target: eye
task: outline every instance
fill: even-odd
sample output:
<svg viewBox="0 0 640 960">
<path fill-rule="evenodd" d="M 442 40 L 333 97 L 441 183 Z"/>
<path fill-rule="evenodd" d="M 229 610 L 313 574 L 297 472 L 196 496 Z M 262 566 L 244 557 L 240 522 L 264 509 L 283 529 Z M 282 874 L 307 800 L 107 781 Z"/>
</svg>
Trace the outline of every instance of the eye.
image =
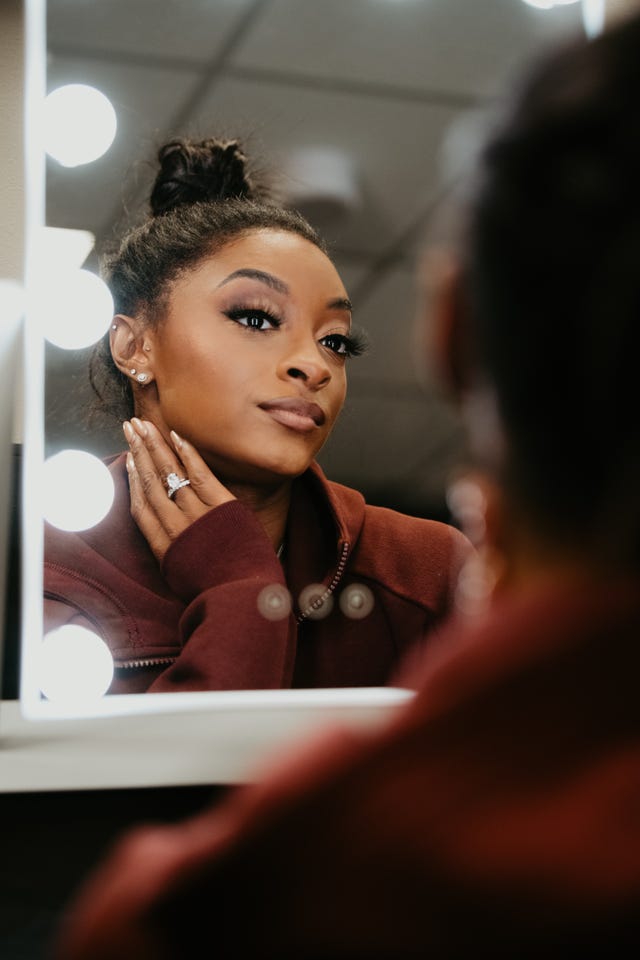
<svg viewBox="0 0 640 960">
<path fill-rule="evenodd" d="M 259 309 L 240 308 L 240 307 L 226 312 L 227 316 L 236 323 L 248 329 L 260 332 L 272 329 L 277 329 L 281 325 L 278 319 L 266 311 Z"/>
<path fill-rule="evenodd" d="M 341 334 L 330 334 L 319 340 L 320 344 L 335 354 L 340 357 L 353 357 L 358 356 L 364 351 L 365 347 L 364 341 L 356 336 L 349 336 Z"/>
</svg>

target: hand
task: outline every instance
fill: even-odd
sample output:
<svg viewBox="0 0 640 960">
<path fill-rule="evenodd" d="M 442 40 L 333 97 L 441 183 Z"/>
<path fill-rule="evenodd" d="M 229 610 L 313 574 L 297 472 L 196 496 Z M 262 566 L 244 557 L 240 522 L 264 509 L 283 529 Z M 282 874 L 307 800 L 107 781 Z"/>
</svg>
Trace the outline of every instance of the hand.
<svg viewBox="0 0 640 960">
<path fill-rule="evenodd" d="M 131 514 L 148 543 L 159 563 L 174 539 L 196 520 L 213 508 L 236 498 L 215 477 L 193 446 L 171 431 L 174 450 L 168 445 L 157 428 L 151 422 L 133 418 L 122 425 L 130 449 L 127 459 L 131 505 Z M 190 484 L 177 490 L 172 499 L 168 497 L 166 479 L 170 472 L 189 479 Z"/>
</svg>

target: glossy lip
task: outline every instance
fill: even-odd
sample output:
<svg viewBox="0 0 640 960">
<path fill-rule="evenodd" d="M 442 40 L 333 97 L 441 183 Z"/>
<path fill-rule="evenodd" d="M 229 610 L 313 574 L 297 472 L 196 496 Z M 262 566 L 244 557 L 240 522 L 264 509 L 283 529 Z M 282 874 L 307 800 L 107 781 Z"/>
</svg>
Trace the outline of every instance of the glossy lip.
<svg viewBox="0 0 640 960">
<path fill-rule="evenodd" d="M 282 425 L 301 432 L 309 432 L 323 425 L 326 419 L 325 414 L 321 407 L 316 403 L 299 398 L 283 397 L 264 402 L 257 405 L 266 412 L 275 420 Z"/>
</svg>

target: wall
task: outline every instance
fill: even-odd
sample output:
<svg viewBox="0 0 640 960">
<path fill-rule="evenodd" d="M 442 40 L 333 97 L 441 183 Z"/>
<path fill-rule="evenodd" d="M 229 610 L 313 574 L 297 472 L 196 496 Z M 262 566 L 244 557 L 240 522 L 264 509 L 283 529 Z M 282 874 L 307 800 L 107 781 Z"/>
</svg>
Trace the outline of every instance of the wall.
<svg viewBox="0 0 640 960">
<path fill-rule="evenodd" d="M 12 279 L 22 282 L 24 265 L 24 183 L 23 160 L 23 51 L 24 41 L 23 0 L 3 0 L 0 10 L 0 168 L 0 208 L 3 228 L 0 232 L 0 279 Z"/>
</svg>

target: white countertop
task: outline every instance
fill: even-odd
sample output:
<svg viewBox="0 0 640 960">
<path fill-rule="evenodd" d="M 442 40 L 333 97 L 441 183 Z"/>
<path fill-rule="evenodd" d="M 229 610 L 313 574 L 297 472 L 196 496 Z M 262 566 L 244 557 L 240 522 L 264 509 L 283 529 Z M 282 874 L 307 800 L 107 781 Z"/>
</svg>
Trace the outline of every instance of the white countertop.
<svg viewBox="0 0 640 960">
<path fill-rule="evenodd" d="M 412 694 L 405 690 L 390 688 L 352 688 L 342 689 L 139 695 L 104 699 L 103 715 L 63 717 L 51 716 L 25 717 L 18 701 L 0 702 L 0 792 L 49 791 L 211 784 L 234 784 L 256 779 L 269 760 L 291 744 L 329 725 L 363 729 L 386 722 Z"/>
</svg>

